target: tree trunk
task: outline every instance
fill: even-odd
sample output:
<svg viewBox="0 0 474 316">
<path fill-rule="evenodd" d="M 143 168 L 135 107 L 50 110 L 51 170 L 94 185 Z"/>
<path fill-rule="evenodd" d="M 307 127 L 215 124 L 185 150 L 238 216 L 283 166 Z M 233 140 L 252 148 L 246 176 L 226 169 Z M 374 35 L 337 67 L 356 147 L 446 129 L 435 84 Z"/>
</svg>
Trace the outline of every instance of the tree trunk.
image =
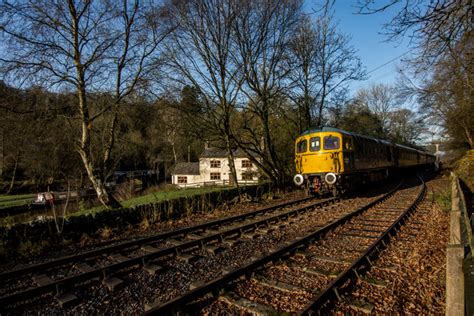
<svg viewBox="0 0 474 316">
<path fill-rule="evenodd" d="M 0 181 L 1 181 L 3 177 L 4 163 L 4 154 L 5 152 L 4 147 L 5 131 L 6 130 L 2 129 L 0 137 L 0 175 Z"/>
<path fill-rule="evenodd" d="M 175 166 L 177 163 L 177 155 L 174 142 L 171 143 L 172 148 L 174 163 Z"/>
<path fill-rule="evenodd" d="M 304 92 L 303 101 L 303 125 L 302 132 L 311 128 L 311 120 L 312 122 L 311 115 L 311 98 L 310 93 L 308 87 L 308 80 L 305 80 Z M 307 76 L 304 77 L 307 78 Z"/>
<path fill-rule="evenodd" d="M 18 166 L 20 158 L 21 152 L 21 151 L 22 150 L 18 149 L 16 157 L 15 163 L 11 180 L 9 188 L 7 192 L 5 193 L 10 194 L 13 188 L 16 176 Z"/>
<path fill-rule="evenodd" d="M 311 107 L 309 99 L 306 99 L 305 97 L 303 112 L 303 125 L 302 132 L 311 128 Z"/>
<path fill-rule="evenodd" d="M 272 166 L 271 169 L 274 174 L 273 178 L 277 180 L 276 185 L 280 186 L 284 177 L 283 174 L 284 172 L 282 167 L 280 164 L 279 158 L 275 150 L 270 129 L 269 123 L 268 106 L 264 106 L 266 107 L 262 112 L 261 118 L 262 122 L 265 149 L 267 149 L 269 154 L 269 160 Z M 267 100 L 263 102 L 268 102 Z"/>
<path fill-rule="evenodd" d="M 105 206 L 109 208 L 118 208 L 122 206 L 112 195 L 108 193 L 105 184 L 105 174 L 102 169 L 101 174 L 97 174 L 94 168 L 90 154 L 90 131 L 92 127 L 92 124 L 89 120 L 88 110 L 85 95 L 85 91 L 79 89 L 79 101 L 83 119 L 82 122 L 82 135 L 80 145 L 78 150 L 86 170 L 88 176 L 97 194 L 98 200 Z M 105 158 L 108 158 L 107 150 L 106 148 Z M 104 159 L 104 164 L 108 164 L 108 160 Z"/>
<path fill-rule="evenodd" d="M 82 160 L 87 172 L 89 178 L 97 194 L 98 200 L 105 206 L 109 208 L 120 208 L 121 204 L 108 192 L 105 186 L 105 181 L 98 175 L 94 173 L 94 169 L 89 157 L 81 150 L 79 150 Z"/>
<path fill-rule="evenodd" d="M 227 152 L 228 156 L 228 160 L 230 172 L 230 176 L 229 180 L 239 189 L 239 200 L 240 198 L 240 188 L 238 183 L 236 170 L 234 160 L 235 162 L 234 157 L 232 149 L 229 135 L 225 135 L 226 147 Z"/>
<path fill-rule="evenodd" d="M 470 148 L 470 149 L 474 149 L 474 141 L 471 135 L 470 130 L 469 128 L 464 126 L 464 128 L 463 128 L 465 132 L 466 138 L 469 144 Z"/>
<path fill-rule="evenodd" d="M 74 62 L 77 78 L 76 91 L 78 96 L 81 121 L 81 138 L 79 141 L 78 151 L 85 167 L 89 178 L 97 194 L 99 201 L 105 206 L 109 208 L 116 208 L 121 207 L 120 203 L 111 195 L 107 191 L 105 185 L 105 179 L 106 173 L 102 169 L 99 175 L 96 172 L 93 164 L 91 152 L 91 133 L 93 122 L 91 119 L 88 106 L 86 90 L 85 68 L 82 62 L 82 52 L 80 47 L 79 38 L 80 37 L 79 24 L 80 17 L 77 12 L 73 2 L 69 0 L 69 6 L 72 22 L 72 42 L 74 50 Z M 104 168 L 108 168 L 110 153 L 114 140 L 114 131 L 117 120 L 117 114 L 115 111 L 110 130 L 109 145 L 104 152 Z"/>
<path fill-rule="evenodd" d="M 322 91 L 321 99 L 319 105 L 318 120 L 317 127 L 321 128 L 323 123 L 322 116 L 325 100 L 326 89 L 327 88 L 323 87 L 323 93 Z"/>
</svg>

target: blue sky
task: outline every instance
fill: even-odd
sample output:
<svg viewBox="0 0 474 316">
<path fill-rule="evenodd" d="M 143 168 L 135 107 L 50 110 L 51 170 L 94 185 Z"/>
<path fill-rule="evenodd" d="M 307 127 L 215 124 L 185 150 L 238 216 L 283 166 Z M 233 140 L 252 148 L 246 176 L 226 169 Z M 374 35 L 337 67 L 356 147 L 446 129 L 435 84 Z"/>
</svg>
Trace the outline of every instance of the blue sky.
<svg viewBox="0 0 474 316">
<path fill-rule="evenodd" d="M 361 59 L 368 72 L 375 70 L 369 74 L 367 80 L 353 83 L 351 85 L 352 93 L 360 88 L 368 87 L 376 83 L 392 84 L 396 81 L 397 73 L 397 65 L 399 65 L 402 58 L 408 57 L 410 53 L 403 55 L 405 53 L 410 51 L 408 44 L 408 39 L 396 42 L 386 42 L 386 37 L 383 33 L 383 24 L 390 20 L 396 8 L 391 9 L 386 12 L 369 15 L 362 15 L 356 14 L 357 10 L 355 6 L 358 1 L 352 0 L 336 0 L 334 6 L 334 17 L 340 31 L 351 36 L 351 45 L 356 48 Z M 306 1 L 304 7 L 304 11 L 309 11 L 314 3 L 319 3 L 321 2 Z M 395 61 L 387 63 L 395 58 Z"/>
</svg>

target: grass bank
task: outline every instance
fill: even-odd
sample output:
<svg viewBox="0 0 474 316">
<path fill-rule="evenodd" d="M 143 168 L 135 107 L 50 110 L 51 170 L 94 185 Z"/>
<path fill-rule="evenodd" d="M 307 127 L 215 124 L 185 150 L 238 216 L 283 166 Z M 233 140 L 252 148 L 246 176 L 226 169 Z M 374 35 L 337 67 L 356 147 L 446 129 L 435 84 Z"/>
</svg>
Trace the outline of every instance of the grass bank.
<svg viewBox="0 0 474 316">
<path fill-rule="evenodd" d="M 0 210 L 4 208 L 31 204 L 35 196 L 35 194 L 28 194 L 12 195 L 8 195 L 2 194 L 4 195 L 0 195 Z"/>
<path fill-rule="evenodd" d="M 168 201 L 174 199 L 185 197 L 191 197 L 213 192 L 223 191 L 228 190 L 233 188 L 231 187 L 219 187 L 214 186 L 214 187 L 189 188 L 185 189 L 181 189 L 162 191 L 153 192 L 145 195 L 132 198 L 121 202 L 122 206 L 125 208 L 133 208 L 137 206 L 142 205 L 157 203 L 164 201 Z M 66 217 L 69 217 L 87 215 L 91 215 L 107 210 L 106 206 L 98 206 L 88 209 L 84 209 L 77 212 L 72 213 Z"/>
</svg>

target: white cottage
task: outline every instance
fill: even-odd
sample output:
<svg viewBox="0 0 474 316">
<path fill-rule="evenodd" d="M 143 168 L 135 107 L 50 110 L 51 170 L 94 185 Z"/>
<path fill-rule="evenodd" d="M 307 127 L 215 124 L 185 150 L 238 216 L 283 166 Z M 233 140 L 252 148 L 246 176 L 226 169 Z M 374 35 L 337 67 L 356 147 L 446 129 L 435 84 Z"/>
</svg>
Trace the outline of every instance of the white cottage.
<svg viewBox="0 0 474 316">
<path fill-rule="evenodd" d="M 172 183 L 182 187 L 187 187 L 209 185 L 229 185 L 231 177 L 226 150 L 210 147 L 204 150 L 200 157 L 199 162 L 183 162 L 176 165 L 172 174 Z M 243 151 L 238 149 L 234 151 L 234 161 L 237 174 L 237 181 L 241 184 L 250 184 L 257 183 L 259 175 L 257 167 L 248 158 Z"/>
</svg>

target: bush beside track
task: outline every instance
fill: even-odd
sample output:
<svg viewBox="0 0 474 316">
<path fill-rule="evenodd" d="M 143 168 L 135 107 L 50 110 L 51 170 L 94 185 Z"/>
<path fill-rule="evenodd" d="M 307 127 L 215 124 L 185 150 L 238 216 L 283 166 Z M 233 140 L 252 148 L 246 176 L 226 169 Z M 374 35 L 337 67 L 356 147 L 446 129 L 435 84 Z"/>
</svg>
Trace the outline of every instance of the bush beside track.
<svg viewBox="0 0 474 316">
<path fill-rule="evenodd" d="M 63 240 L 78 241 L 84 234 L 94 235 L 102 229 L 109 229 L 118 232 L 125 228 L 146 222 L 150 224 L 157 222 L 182 218 L 194 213 L 209 212 L 218 206 L 233 202 L 238 197 L 238 188 L 233 188 L 224 190 L 210 192 L 198 195 L 178 198 L 160 202 L 140 205 L 129 208 L 123 208 L 112 210 L 106 210 L 96 213 L 69 217 L 65 219 L 49 219 L 42 221 L 36 221 L 28 223 L 16 224 L 10 227 L 0 227 L 0 258 L 17 254 L 26 247 L 37 252 L 44 248 L 60 244 Z M 269 183 L 264 185 L 240 187 L 241 195 L 246 195 L 252 198 L 259 198 L 273 190 Z"/>
<path fill-rule="evenodd" d="M 469 150 L 457 161 L 454 164 L 454 171 L 459 177 L 467 186 L 471 192 L 474 192 L 474 150 Z"/>
</svg>

